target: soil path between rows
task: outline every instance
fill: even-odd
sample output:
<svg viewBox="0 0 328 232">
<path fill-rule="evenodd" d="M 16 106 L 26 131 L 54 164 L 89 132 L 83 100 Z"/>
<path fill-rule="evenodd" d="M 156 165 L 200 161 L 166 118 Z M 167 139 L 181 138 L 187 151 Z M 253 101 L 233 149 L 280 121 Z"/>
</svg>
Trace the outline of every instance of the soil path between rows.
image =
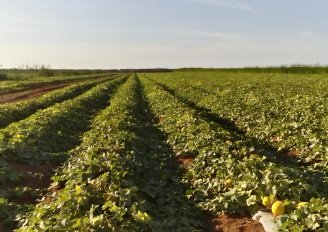
<svg viewBox="0 0 328 232">
<path fill-rule="evenodd" d="M 24 164 L 16 162 L 13 162 L 8 165 L 15 171 L 20 172 L 23 177 L 19 182 L 15 183 L 11 183 L 7 184 L 7 188 L 22 187 L 28 187 L 33 189 L 37 189 L 40 191 L 50 191 L 54 193 L 59 190 L 55 188 L 49 189 L 52 182 L 51 178 L 54 174 L 55 170 L 62 164 L 54 164 L 48 163 L 36 166 L 28 164 Z M 24 193 L 23 195 L 10 197 L 7 198 L 8 201 L 17 204 L 24 204 L 35 205 L 41 200 L 46 200 L 41 197 L 45 196 L 44 194 L 32 195 L 28 193 Z M 11 226 L 3 224 L 0 220 L 0 232 L 12 232 L 15 228 Z"/>
<path fill-rule="evenodd" d="M 230 215 L 222 214 L 215 218 L 214 218 L 208 221 L 205 230 L 209 232 L 226 232 L 224 231 L 231 232 L 265 232 L 265 231 L 262 225 L 259 221 L 254 220 L 249 217 L 244 217 L 236 215 Z"/>
<path fill-rule="evenodd" d="M 10 103 L 14 102 L 36 98 L 48 92 L 58 89 L 66 87 L 70 85 L 78 83 L 83 81 L 84 80 L 81 80 L 77 81 L 68 82 L 61 84 L 55 83 L 57 84 L 50 84 L 44 85 L 40 87 L 23 91 L 10 93 L 2 94 L 0 94 L 0 104 Z"/>
</svg>

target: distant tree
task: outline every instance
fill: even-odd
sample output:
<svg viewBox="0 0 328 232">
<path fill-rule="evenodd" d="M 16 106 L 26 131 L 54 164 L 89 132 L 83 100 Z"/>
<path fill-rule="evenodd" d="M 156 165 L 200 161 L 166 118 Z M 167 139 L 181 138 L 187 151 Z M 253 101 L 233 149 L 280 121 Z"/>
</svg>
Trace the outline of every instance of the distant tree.
<svg viewBox="0 0 328 232">
<path fill-rule="evenodd" d="M 39 75 L 43 77 L 51 77 L 55 75 L 55 71 L 50 68 L 50 66 L 41 65 L 41 67 L 40 65 L 37 69 L 39 70 Z"/>
</svg>

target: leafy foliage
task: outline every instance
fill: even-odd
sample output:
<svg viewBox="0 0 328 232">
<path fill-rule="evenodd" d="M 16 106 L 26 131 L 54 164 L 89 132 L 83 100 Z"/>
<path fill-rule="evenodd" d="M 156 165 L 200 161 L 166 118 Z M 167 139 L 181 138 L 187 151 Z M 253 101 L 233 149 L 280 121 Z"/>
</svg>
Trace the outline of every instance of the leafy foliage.
<svg viewBox="0 0 328 232">
<path fill-rule="evenodd" d="M 170 231 L 174 230 L 181 231 L 191 231 L 199 226 L 196 213 L 184 195 L 184 189 L 177 178 L 177 174 L 171 166 L 173 163 L 169 151 L 163 145 L 156 129 L 149 124 L 149 114 L 144 111 L 142 98 L 138 93 L 139 87 L 135 78 L 131 78 L 118 91 L 113 98 L 109 107 L 104 110 L 95 118 L 92 129 L 84 135 L 82 144 L 71 152 L 71 158 L 62 171 L 54 179 L 53 186 L 57 186 L 61 183 L 65 182 L 65 187 L 54 194 L 47 196 L 22 223 L 22 228 L 17 231 L 46 230 L 50 229 L 72 231 Z"/>
<path fill-rule="evenodd" d="M 75 98 L 67 100 L 37 112 L 24 120 L 19 121 L 11 124 L 7 127 L 0 130 L 0 170 L 1 174 L 0 183 L 1 188 L 0 197 L 8 199 L 18 197 L 22 197 L 25 192 L 27 196 L 43 194 L 40 192 L 36 192 L 32 189 L 14 187 L 17 183 L 19 184 L 23 177 L 22 175 L 27 173 L 21 173 L 13 169 L 11 163 L 29 164 L 33 166 L 49 163 L 58 164 L 66 160 L 68 151 L 80 143 L 79 133 L 88 130 L 88 123 L 91 117 L 99 110 L 106 106 L 108 100 L 118 85 L 120 85 L 126 78 L 119 78 L 117 79 L 101 83 Z M 1 210 L 0 219 L 6 219 L 6 222 L 12 222 L 15 217 L 14 215 L 22 209 L 27 209 L 29 208 L 15 204 L 11 201 L 5 201 L 1 206 Z M 9 188 L 4 186 L 13 186 Z"/>
<path fill-rule="evenodd" d="M 87 81 L 87 82 L 71 86 L 51 92 L 39 98 L 20 102 L 0 105 L 0 127 L 7 127 L 10 123 L 21 120 L 34 113 L 38 110 L 43 109 L 55 104 L 75 97 L 81 94 L 91 88 L 100 83 L 108 80 L 108 78 L 100 80 L 92 81 Z"/>
<path fill-rule="evenodd" d="M 327 111 L 328 87 L 326 78 L 320 75 L 302 76 L 292 75 L 202 72 L 188 72 L 155 73 L 129 77 L 123 85 L 124 77 L 103 83 L 92 82 L 62 91 L 58 96 L 46 97 L 20 106 L 28 118 L 11 124 L 0 130 L 0 182 L 4 185 L 22 180 L 22 173 L 13 172 L 9 164 L 13 161 L 33 164 L 65 162 L 52 178 L 52 184 L 45 195 L 34 189 L 20 186 L 0 191 L 0 217 L 19 220 L 21 228 L 17 231 L 197 231 L 202 229 L 203 216 L 209 214 L 230 213 L 248 215 L 269 207 L 276 201 L 281 201 L 283 215 L 278 218 L 282 231 L 326 231 L 328 227 Z M 36 206 L 13 204 L 9 197 L 19 197 L 25 194 L 45 196 Z M 2 119 L 11 121 L 9 114 Z M 181 170 L 177 162 L 183 163 Z M 264 207 L 263 200 L 266 196 L 267 200 Z M 11 105 L 19 113 L 18 107 Z M 81 96 L 76 91 L 84 92 Z"/>
<path fill-rule="evenodd" d="M 186 183 L 190 183 L 193 187 L 187 192 L 188 196 L 195 199 L 201 207 L 216 214 L 220 212 L 233 213 L 254 213 L 262 207 L 261 198 L 271 194 L 276 199 L 284 200 L 286 202 L 315 201 L 317 207 L 326 207 L 327 203 L 326 199 L 328 194 L 327 190 L 328 184 L 326 173 L 318 170 L 314 167 L 302 166 L 280 155 L 279 150 L 274 150 L 265 143 L 259 142 L 254 138 L 219 123 L 211 121 L 200 111 L 175 97 L 172 92 L 143 77 L 142 81 L 145 87 L 148 100 L 154 113 L 159 119 L 159 126 L 168 136 L 167 142 L 174 148 L 178 156 L 192 156 L 196 158 L 188 168 L 185 178 Z M 322 228 L 327 222 L 325 211 L 320 211 L 319 215 L 320 221 L 317 227 Z M 225 181 L 232 178 L 233 186 L 228 188 Z M 294 209 L 291 205 L 287 212 L 292 217 Z M 154 74 L 151 79 L 158 81 L 162 81 Z M 179 87 L 180 92 L 184 93 L 184 87 Z M 297 223 L 305 218 L 298 218 Z M 170 85 L 174 85 L 172 79 Z M 195 95 L 195 91 L 190 93 Z M 291 227 L 286 226 L 287 230 Z"/>
</svg>

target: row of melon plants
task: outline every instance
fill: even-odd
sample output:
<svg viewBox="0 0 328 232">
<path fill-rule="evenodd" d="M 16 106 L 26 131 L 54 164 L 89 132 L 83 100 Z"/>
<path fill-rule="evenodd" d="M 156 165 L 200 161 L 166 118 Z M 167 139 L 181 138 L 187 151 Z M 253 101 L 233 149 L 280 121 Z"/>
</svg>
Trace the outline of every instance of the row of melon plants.
<svg viewBox="0 0 328 232">
<path fill-rule="evenodd" d="M 53 179 L 54 181 L 51 187 L 53 191 L 43 198 L 41 202 L 35 207 L 34 211 L 21 219 L 21 228 L 17 231 L 46 231 L 51 230 L 74 231 L 191 231 L 200 226 L 200 221 L 196 218 L 197 210 L 193 208 L 184 195 L 185 188 L 178 178 L 178 173 L 173 166 L 172 154 L 162 141 L 162 136 L 152 124 L 151 117 L 142 96 L 141 90 L 136 77 L 131 77 L 116 93 L 112 99 L 109 106 L 94 119 L 92 129 L 83 135 L 83 143 L 70 153 L 70 158 Z"/>
<path fill-rule="evenodd" d="M 60 102 L 76 97 L 84 92 L 101 83 L 109 80 L 117 76 L 110 76 L 103 79 L 91 80 L 74 85 L 66 87 L 65 88 L 53 91 L 38 98 L 19 102 L 15 103 L 11 103 L 0 105 L 0 128 L 3 128 L 7 126 L 11 123 L 21 120 L 34 113 L 38 110 L 43 109 Z"/>
<path fill-rule="evenodd" d="M 89 129 L 89 120 L 100 110 L 106 106 L 108 101 L 115 90 L 126 78 L 122 77 L 117 79 L 112 80 L 99 84 L 82 94 L 74 98 L 56 104 L 45 109 L 40 110 L 23 120 L 11 124 L 5 128 L 0 130 L 0 170 L 1 174 L 0 181 L 1 188 L 0 195 L 0 220 L 7 224 L 12 224 L 16 214 L 21 211 L 29 210 L 25 204 L 20 204 L 19 198 L 25 196 L 35 196 L 43 193 L 38 190 L 24 185 L 24 178 L 31 173 L 15 169 L 17 165 L 26 167 L 26 165 L 34 166 L 40 166 L 49 163 L 55 166 L 67 159 L 67 151 L 80 143 L 80 134 Z M 11 200 L 13 198 L 17 199 L 18 203 Z"/>
<path fill-rule="evenodd" d="M 327 177 L 312 172 L 295 165 L 285 163 L 270 157 L 265 148 L 254 144 L 254 140 L 250 139 L 246 136 L 224 129 L 220 125 L 202 117 L 197 110 L 180 101 L 173 95 L 154 82 L 146 78 L 141 78 L 151 109 L 158 119 L 160 129 L 168 135 L 167 143 L 171 145 L 181 159 L 194 157 L 194 161 L 187 168 L 187 172 L 184 177 L 184 181 L 192 186 L 187 192 L 187 196 L 197 201 L 200 207 L 211 212 L 215 215 L 222 213 L 248 213 L 253 214 L 260 209 L 271 207 L 271 203 L 277 202 L 281 203 L 278 211 L 274 210 L 282 225 L 282 230 L 290 231 L 294 229 L 324 231 L 328 224 Z M 271 202 L 261 202 L 266 196 Z"/>
<path fill-rule="evenodd" d="M 328 83 L 323 82 L 315 88 L 307 86 L 306 83 L 312 80 L 316 80 L 316 77 L 304 77 L 300 78 L 292 77 L 285 77 L 288 82 L 296 84 L 293 86 L 289 85 L 285 86 L 285 82 L 280 78 L 273 76 L 255 81 L 248 77 L 251 80 L 246 79 L 221 77 L 219 75 L 203 80 L 201 78 L 184 76 L 180 77 L 180 74 L 174 74 L 166 77 L 160 74 L 152 76 L 154 80 L 163 84 L 175 92 L 178 96 L 191 102 L 197 106 L 204 109 L 217 116 L 234 122 L 240 129 L 245 131 L 246 134 L 277 148 L 280 153 L 291 157 L 302 165 L 310 166 L 314 169 L 328 174 L 327 164 L 328 124 L 328 114 L 327 107 L 323 107 L 328 104 L 328 96 L 325 91 L 328 87 Z"/>
</svg>

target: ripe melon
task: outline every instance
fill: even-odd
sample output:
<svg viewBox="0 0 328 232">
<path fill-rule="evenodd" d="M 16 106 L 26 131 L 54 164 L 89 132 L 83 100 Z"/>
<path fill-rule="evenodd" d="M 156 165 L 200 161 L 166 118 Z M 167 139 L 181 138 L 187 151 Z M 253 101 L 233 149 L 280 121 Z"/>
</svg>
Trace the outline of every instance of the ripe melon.
<svg viewBox="0 0 328 232">
<path fill-rule="evenodd" d="M 272 206 L 272 211 L 273 215 L 278 216 L 279 216 L 285 213 L 284 203 L 281 201 L 276 201 Z"/>
<path fill-rule="evenodd" d="M 271 201 L 270 197 L 266 196 L 267 197 L 263 197 L 262 202 L 263 205 L 267 207 L 269 207 L 271 205 Z"/>
</svg>

